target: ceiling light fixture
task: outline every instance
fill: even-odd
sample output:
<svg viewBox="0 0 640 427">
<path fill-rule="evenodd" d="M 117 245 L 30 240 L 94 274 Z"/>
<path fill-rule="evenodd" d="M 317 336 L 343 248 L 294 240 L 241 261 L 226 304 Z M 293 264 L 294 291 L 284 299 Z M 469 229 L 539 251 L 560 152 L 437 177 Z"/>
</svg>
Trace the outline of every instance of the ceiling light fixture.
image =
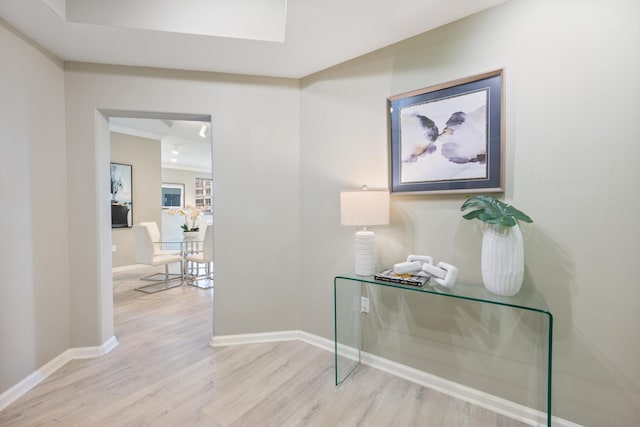
<svg viewBox="0 0 640 427">
<path fill-rule="evenodd" d="M 206 123 L 203 123 L 201 128 L 199 132 L 200 137 L 205 138 L 207 134 L 208 130 L 208 127 Z"/>
</svg>

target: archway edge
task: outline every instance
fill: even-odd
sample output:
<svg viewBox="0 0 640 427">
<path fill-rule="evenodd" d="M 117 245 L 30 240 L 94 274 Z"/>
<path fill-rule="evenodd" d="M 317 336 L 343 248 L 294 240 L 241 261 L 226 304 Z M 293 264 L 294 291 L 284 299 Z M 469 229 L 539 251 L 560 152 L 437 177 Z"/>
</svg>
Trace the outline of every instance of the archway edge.
<svg viewBox="0 0 640 427">
<path fill-rule="evenodd" d="M 110 208 L 108 197 L 100 197 L 101 189 L 109 189 L 110 140 L 109 119 L 117 117 L 124 118 L 193 121 L 212 123 L 211 114 L 141 111 L 129 110 L 97 109 L 95 115 L 97 159 L 98 169 L 106 172 L 98 174 L 96 193 L 98 202 L 98 226 L 99 268 L 100 328 L 101 342 L 104 343 L 114 339 L 115 335 L 114 326 L 112 269 L 111 246 L 112 246 Z M 208 137 L 212 145 L 212 132 L 209 132 Z M 212 309 L 212 325 L 215 321 Z M 212 337 L 216 328 L 212 326 Z M 213 159 L 211 159 L 212 168 L 213 172 Z"/>
</svg>

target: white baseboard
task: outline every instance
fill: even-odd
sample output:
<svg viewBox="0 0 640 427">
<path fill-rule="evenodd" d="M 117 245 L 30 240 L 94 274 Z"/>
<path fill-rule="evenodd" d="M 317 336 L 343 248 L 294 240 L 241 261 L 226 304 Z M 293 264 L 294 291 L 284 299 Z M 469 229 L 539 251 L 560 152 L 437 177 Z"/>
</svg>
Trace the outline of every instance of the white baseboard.
<svg viewBox="0 0 640 427">
<path fill-rule="evenodd" d="M 334 352 L 334 341 L 312 334 L 298 330 L 262 333 L 232 335 L 212 336 L 210 343 L 210 347 L 219 347 L 233 345 L 250 344 L 270 342 L 275 342 L 299 340 L 331 352 Z"/>
<path fill-rule="evenodd" d="M 297 331 L 299 338 L 299 340 L 333 353 L 335 349 L 335 345 L 333 340 L 326 339 L 326 338 L 303 331 Z"/>
<path fill-rule="evenodd" d="M 492 411 L 533 426 L 546 426 L 546 413 L 525 406 L 491 394 L 397 363 L 365 352 L 361 352 L 361 363 L 434 390 Z M 280 341 L 299 340 L 331 352 L 335 351 L 334 341 L 299 330 L 288 331 L 220 336 L 213 336 L 210 343 L 212 347 Z M 561 418 L 552 416 L 552 427 L 583 427 L 583 426 Z M 339 352 L 347 357 L 357 359 L 358 349 L 345 347 Z"/>
<path fill-rule="evenodd" d="M 117 339 L 113 336 L 100 346 L 91 347 L 73 348 L 67 350 L 44 365 L 15 385 L 0 395 L 0 412 L 7 407 L 40 383 L 67 363 L 72 360 L 98 357 L 106 354 L 113 350 L 118 344 Z"/>
<path fill-rule="evenodd" d="M 250 344 L 271 342 L 275 342 L 295 340 L 299 339 L 298 335 L 300 331 L 281 331 L 279 332 L 273 332 L 249 334 L 230 335 L 220 336 L 212 336 L 210 343 L 210 347 L 216 347 L 234 345 Z"/>
<path fill-rule="evenodd" d="M 150 267 L 149 265 L 143 264 L 132 264 L 134 265 L 129 265 L 117 267 L 113 267 L 112 269 L 112 273 L 116 273 L 128 271 Z"/>
<path fill-rule="evenodd" d="M 74 348 L 67 350 L 70 356 L 70 360 L 81 359 L 94 358 L 102 356 L 112 351 L 118 344 L 118 340 L 113 336 L 108 340 L 101 346 L 90 347 Z"/>
<path fill-rule="evenodd" d="M 367 353 L 362 351 L 361 362 L 364 364 L 426 387 L 503 415 L 516 420 L 533 426 L 546 425 L 546 414 L 507 400 L 419 370 Z"/>
</svg>

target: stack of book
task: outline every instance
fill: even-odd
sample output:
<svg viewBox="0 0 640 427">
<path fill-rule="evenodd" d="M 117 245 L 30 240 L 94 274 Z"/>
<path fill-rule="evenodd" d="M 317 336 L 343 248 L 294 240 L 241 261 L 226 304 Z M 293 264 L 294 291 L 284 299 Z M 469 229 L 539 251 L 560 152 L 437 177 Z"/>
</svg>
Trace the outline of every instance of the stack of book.
<svg viewBox="0 0 640 427">
<path fill-rule="evenodd" d="M 374 279 L 382 281 L 397 283 L 405 285 L 409 285 L 418 287 L 422 287 L 430 280 L 430 276 L 413 275 L 409 273 L 401 274 L 396 273 L 391 269 L 386 269 L 381 272 L 375 274 Z"/>
</svg>

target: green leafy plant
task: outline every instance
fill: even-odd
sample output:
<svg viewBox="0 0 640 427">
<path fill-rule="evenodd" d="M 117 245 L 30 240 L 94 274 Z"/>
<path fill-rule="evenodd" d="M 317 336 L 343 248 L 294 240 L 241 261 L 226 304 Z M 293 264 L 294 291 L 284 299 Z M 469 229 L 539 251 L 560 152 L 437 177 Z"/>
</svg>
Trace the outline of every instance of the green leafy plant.
<svg viewBox="0 0 640 427">
<path fill-rule="evenodd" d="M 496 224 L 511 227 L 515 226 L 518 221 L 532 223 L 533 221 L 529 216 L 514 207 L 503 202 L 493 197 L 489 196 L 478 195 L 468 197 L 461 207 L 461 211 L 472 208 L 476 209 L 462 216 L 467 220 L 478 219 L 489 224 Z"/>
</svg>

